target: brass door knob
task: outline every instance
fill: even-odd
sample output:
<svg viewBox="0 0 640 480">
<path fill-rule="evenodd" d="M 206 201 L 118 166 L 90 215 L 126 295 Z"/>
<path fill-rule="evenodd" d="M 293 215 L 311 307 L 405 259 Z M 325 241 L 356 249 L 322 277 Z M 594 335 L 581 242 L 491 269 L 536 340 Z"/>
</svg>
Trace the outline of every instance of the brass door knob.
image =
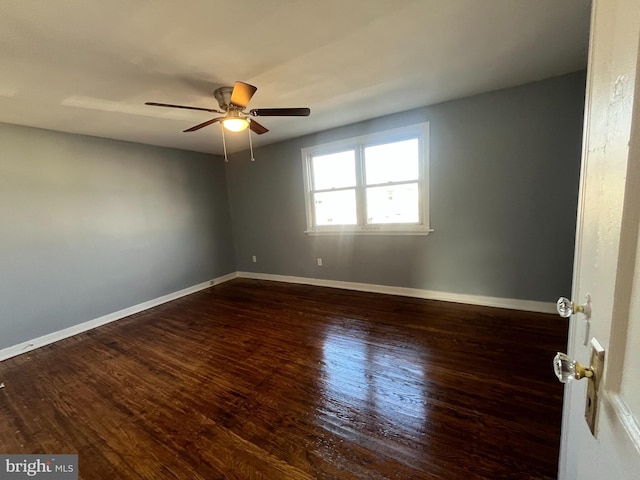
<svg viewBox="0 0 640 480">
<path fill-rule="evenodd" d="M 579 305 L 569 299 L 565 297 L 560 297 L 557 301 L 556 305 L 557 311 L 560 316 L 564 318 L 568 318 L 574 313 L 582 313 L 588 318 L 590 318 L 591 314 L 590 297 L 591 296 L 587 295 L 587 300 L 585 304 Z"/>
<path fill-rule="evenodd" d="M 587 367 L 576 361 L 571 359 L 564 353 L 558 352 L 553 361 L 554 367 L 554 371 L 558 379 L 562 383 L 567 383 L 573 379 L 578 380 L 585 378 L 592 378 L 594 373 L 592 367 Z"/>
<path fill-rule="evenodd" d="M 586 387 L 585 418 L 591 432 L 595 437 L 596 431 L 596 423 L 599 399 L 599 385 L 604 372 L 605 350 L 596 338 L 591 338 L 591 351 L 590 366 L 587 367 L 578 362 L 571 359 L 564 353 L 558 352 L 553 361 L 554 371 L 559 381 L 565 384 L 574 379 L 579 380 L 583 378 L 589 378 Z"/>
</svg>

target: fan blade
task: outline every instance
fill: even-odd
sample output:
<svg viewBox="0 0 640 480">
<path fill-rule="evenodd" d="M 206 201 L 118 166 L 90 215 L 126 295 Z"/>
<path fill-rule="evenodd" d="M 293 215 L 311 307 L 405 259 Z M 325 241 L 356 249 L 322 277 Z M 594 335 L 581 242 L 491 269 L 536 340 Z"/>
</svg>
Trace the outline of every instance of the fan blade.
<svg viewBox="0 0 640 480">
<path fill-rule="evenodd" d="M 255 133 L 259 135 L 266 133 L 269 131 L 268 129 L 256 121 L 252 119 L 250 119 L 250 121 L 249 125 L 251 130 Z"/>
<path fill-rule="evenodd" d="M 225 113 L 220 111 L 213 109 L 198 107 L 179 105 L 168 104 L 152 102 L 145 102 L 145 105 L 165 107 L 174 108 L 187 109 L 192 110 L 205 111 L 215 113 Z"/>
<path fill-rule="evenodd" d="M 238 107 L 245 108 L 248 104 L 257 89 L 258 88 L 247 83 L 236 81 L 231 95 L 230 102 L 231 104 Z"/>
<path fill-rule="evenodd" d="M 192 132 L 200 129 L 210 125 L 217 122 L 221 121 L 224 117 L 217 117 L 215 118 L 210 120 L 202 123 L 183 131 L 184 132 Z"/>
<path fill-rule="evenodd" d="M 252 116 L 310 116 L 310 108 L 263 108 L 261 109 L 253 109 L 249 111 Z"/>
</svg>

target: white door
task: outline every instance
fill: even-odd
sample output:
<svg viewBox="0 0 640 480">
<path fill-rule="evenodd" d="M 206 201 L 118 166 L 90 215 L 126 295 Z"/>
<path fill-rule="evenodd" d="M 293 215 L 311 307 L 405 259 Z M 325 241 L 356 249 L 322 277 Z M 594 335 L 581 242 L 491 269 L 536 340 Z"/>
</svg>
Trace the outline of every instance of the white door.
<svg viewBox="0 0 640 480">
<path fill-rule="evenodd" d="M 589 328 L 583 314 L 574 314 L 571 319 L 568 350 L 569 356 L 588 366 L 590 358 L 590 347 L 584 345 L 585 339 L 595 337 L 606 350 L 604 372 L 601 377 L 595 439 L 584 420 L 587 379 L 568 383 L 565 392 L 559 478 L 569 480 L 609 480 L 640 479 L 640 247 L 639 243 L 640 205 L 640 88 L 639 55 L 640 29 L 640 0 L 594 0 L 586 98 L 585 128 L 572 299 L 581 304 L 590 293 L 592 312 Z"/>
</svg>

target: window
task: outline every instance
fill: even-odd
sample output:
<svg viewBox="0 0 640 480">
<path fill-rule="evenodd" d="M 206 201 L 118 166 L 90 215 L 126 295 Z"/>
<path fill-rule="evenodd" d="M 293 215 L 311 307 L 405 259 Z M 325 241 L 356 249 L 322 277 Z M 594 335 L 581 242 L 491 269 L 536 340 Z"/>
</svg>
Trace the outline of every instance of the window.
<svg viewBox="0 0 640 480">
<path fill-rule="evenodd" d="M 307 234 L 331 234 L 344 233 L 367 234 L 425 234 L 429 233 L 428 209 L 428 123 L 421 124 L 302 149 L 307 215 Z"/>
</svg>

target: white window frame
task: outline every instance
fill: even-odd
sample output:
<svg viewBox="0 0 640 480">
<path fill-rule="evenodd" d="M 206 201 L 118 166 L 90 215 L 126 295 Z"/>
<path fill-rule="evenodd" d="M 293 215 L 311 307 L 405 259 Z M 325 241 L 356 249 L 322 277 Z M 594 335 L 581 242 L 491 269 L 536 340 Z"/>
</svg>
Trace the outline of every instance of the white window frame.
<svg viewBox="0 0 640 480">
<path fill-rule="evenodd" d="M 426 235 L 433 231 L 429 225 L 429 122 L 383 131 L 305 148 L 301 150 L 302 158 L 307 226 L 305 233 L 311 235 L 329 235 L 344 234 L 367 235 Z M 418 223 L 380 224 L 366 224 L 366 206 L 365 194 L 366 190 L 364 167 L 364 148 L 371 146 L 405 140 L 418 139 L 419 145 L 419 176 L 418 180 L 419 198 L 419 219 Z M 356 198 L 358 225 L 315 225 L 315 212 L 313 196 L 312 157 L 334 153 L 354 149 L 356 160 Z"/>
</svg>

